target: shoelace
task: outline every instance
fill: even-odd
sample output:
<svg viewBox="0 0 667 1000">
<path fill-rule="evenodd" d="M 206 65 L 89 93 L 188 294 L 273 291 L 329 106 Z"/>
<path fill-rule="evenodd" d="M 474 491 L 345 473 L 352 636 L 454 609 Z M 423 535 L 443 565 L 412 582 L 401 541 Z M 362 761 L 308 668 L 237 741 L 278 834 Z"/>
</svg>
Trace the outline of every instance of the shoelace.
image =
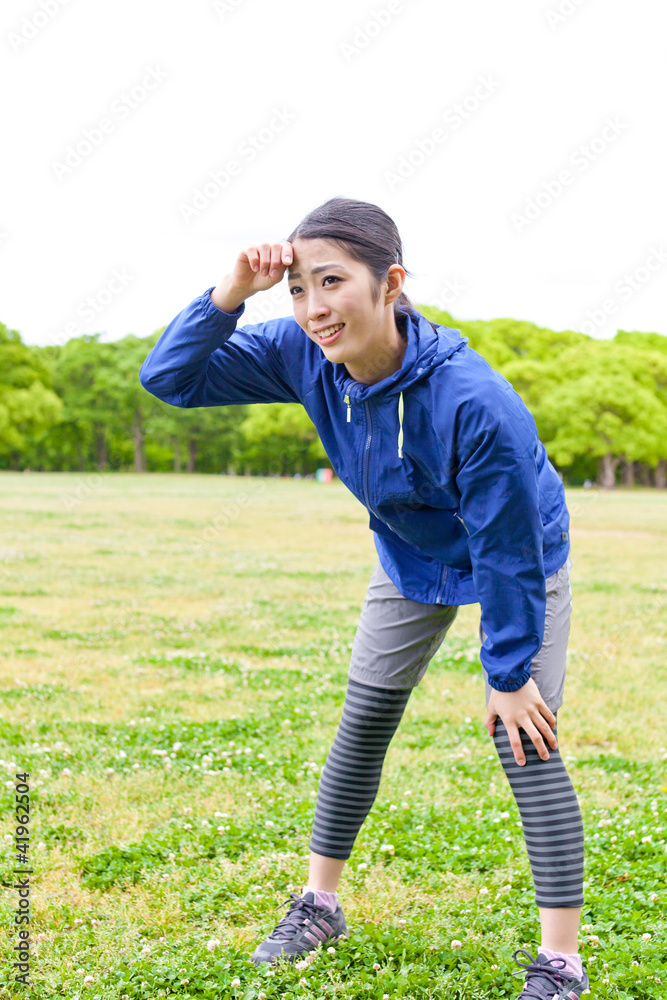
<svg viewBox="0 0 667 1000">
<path fill-rule="evenodd" d="M 290 904 L 288 912 L 279 922 L 270 935 L 271 940 L 291 940 L 297 936 L 305 920 L 319 916 L 325 908 L 307 900 L 293 892 L 288 899 L 275 908 L 279 909 L 283 906 Z"/>
<path fill-rule="evenodd" d="M 519 975 L 526 974 L 526 983 L 521 995 L 521 1000 L 552 1000 L 549 994 L 544 988 L 547 984 L 545 980 L 549 981 L 555 989 L 554 995 L 558 997 L 564 988 L 577 983 L 576 977 L 565 976 L 563 971 L 568 963 L 563 959 L 553 959 L 546 963 L 538 963 L 536 959 L 524 949 L 520 949 L 514 952 L 514 960 L 523 970 L 512 975 Z M 517 959 L 518 954 L 522 954 L 529 960 L 529 964 L 524 964 Z M 538 982 L 542 983 L 542 988 L 538 989 Z"/>
</svg>

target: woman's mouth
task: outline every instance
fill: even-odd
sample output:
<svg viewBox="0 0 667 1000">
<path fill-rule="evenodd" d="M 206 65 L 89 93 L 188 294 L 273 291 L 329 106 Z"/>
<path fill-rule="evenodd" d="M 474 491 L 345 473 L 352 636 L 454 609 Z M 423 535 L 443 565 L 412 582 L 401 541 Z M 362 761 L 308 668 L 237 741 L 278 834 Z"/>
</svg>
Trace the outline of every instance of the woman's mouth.
<svg viewBox="0 0 667 1000">
<path fill-rule="evenodd" d="M 319 345 L 326 346 L 335 342 L 338 338 L 344 326 L 343 322 L 338 324 L 335 324 L 317 333 Z"/>
</svg>

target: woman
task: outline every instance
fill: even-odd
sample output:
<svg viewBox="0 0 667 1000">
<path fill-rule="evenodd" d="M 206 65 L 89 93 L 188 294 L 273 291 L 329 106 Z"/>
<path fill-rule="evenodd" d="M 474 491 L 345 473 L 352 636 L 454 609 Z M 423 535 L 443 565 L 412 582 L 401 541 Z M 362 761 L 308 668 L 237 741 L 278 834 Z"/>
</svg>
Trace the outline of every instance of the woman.
<svg viewBox="0 0 667 1000">
<path fill-rule="evenodd" d="M 352 650 L 347 692 L 339 728 L 322 773 L 314 817 L 308 884 L 301 895 L 291 894 L 289 911 L 252 956 L 255 962 L 297 957 L 347 932 L 336 891 L 344 864 L 377 793 L 384 756 L 414 686 L 419 683 L 462 604 L 481 604 L 480 640 L 487 701 L 486 722 L 520 810 L 540 914 L 542 938 L 537 958 L 523 951 L 526 982 L 521 997 L 579 996 L 589 983 L 577 952 L 583 876 L 583 828 L 577 799 L 559 753 L 555 729 L 562 698 L 571 606 L 568 516 L 562 484 L 538 438 L 534 419 L 509 383 L 466 343 L 460 332 L 428 322 L 403 293 L 402 243 L 394 222 L 378 205 L 334 197 L 308 214 L 285 241 L 250 246 L 240 252 L 232 272 L 193 301 L 167 327 L 142 366 L 140 378 L 147 391 L 176 406 L 189 407 L 276 401 L 300 401 L 313 421 L 337 475 L 368 509 L 379 560 L 370 580 Z M 286 272 L 295 316 L 238 327 L 247 298 L 278 283 Z"/>
</svg>

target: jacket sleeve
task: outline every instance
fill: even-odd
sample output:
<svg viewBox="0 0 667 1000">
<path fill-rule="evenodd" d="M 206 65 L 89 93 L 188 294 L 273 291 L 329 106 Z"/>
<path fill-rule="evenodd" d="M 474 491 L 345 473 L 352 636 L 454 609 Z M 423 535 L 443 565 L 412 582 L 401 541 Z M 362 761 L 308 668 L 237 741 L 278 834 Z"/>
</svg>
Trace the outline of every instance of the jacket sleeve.
<svg viewBox="0 0 667 1000">
<path fill-rule="evenodd" d="M 471 558 L 473 580 L 481 607 L 481 624 L 487 636 L 479 653 L 492 688 L 506 692 L 517 690 L 529 680 L 531 660 L 541 647 L 544 631 L 546 596 L 543 556 L 543 526 L 539 506 L 537 457 L 539 440 L 533 416 L 508 383 L 506 388 L 498 384 L 464 402 L 459 414 L 461 421 L 457 436 L 458 464 L 456 480 L 460 495 L 461 517 L 469 534 L 468 545 Z"/>
<path fill-rule="evenodd" d="M 195 407 L 262 402 L 301 402 L 287 375 L 282 359 L 270 332 L 268 322 L 241 327 L 236 326 L 245 309 L 245 302 L 230 314 L 217 308 L 210 297 L 212 286 L 196 298 L 169 323 L 141 366 L 138 378 L 145 389 L 163 401 L 179 407 Z"/>
</svg>

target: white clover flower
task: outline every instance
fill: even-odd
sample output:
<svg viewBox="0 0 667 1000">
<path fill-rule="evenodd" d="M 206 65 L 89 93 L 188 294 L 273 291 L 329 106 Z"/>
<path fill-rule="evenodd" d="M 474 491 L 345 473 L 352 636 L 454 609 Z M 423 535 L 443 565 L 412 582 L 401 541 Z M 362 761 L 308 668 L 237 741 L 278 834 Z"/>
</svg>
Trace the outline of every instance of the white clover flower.
<svg viewBox="0 0 667 1000">
<path fill-rule="evenodd" d="M 241 984 L 240 979 L 237 977 L 232 980 L 230 984 L 232 988 L 240 988 Z"/>
<path fill-rule="evenodd" d="M 94 982 L 94 978 L 92 975 L 88 975 L 84 978 L 83 982 L 85 986 Z"/>
<path fill-rule="evenodd" d="M 592 946 L 599 946 L 600 943 L 599 938 L 597 935 L 591 935 L 589 938 L 589 944 Z"/>
<path fill-rule="evenodd" d="M 336 949 L 333 947 L 331 946 L 327 948 L 327 953 L 331 955 L 335 954 Z"/>
<path fill-rule="evenodd" d="M 364 870 L 368 868 L 368 864 L 364 862 L 362 862 L 357 865 L 357 870 L 362 871 L 360 870 Z M 11 835 L 7 835 L 10 839 L 11 839 Z"/>
<path fill-rule="evenodd" d="M 651 940 L 652 936 L 650 933 L 645 933 L 641 936 L 643 941 L 647 941 Z"/>
<path fill-rule="evenodd" d="M 267 996 L 266 992 L 260 991 L 257 995 L 257 1000 L 266 1000 Z"/>
<path fill-rule="evenodd" d="M 220 945 L 220 939 L 213 938 L 206 942 L 206 946 L 207 950 L 212 951 Z"/>
<path fill-rule="evenodd" d="M 307 985 L 307 981 L 304 977 L 301 977 L 300 981 L 299 979 L 299 985 L 301 986 L 305 986 Z"/>
<path fill-rule="evenodd" d="M 399 927 L 404 928 L 406 925 L 406 920 L 404 919 L 399 919 L 398 924 Z"/>
<path fill-rule="evenodd" d="M 485 886 L 484 886 L 480 888 L 479 893 L 480 895 L 484 895 L 489 894 L 489 889 Z"/>
<path fill-rule="evenodd" d="M 391 804 L 389 807 L 389 811 L 392 812 L 397 811 L 397 807 L 398 808 L 395 804 Z"/>
<path fill-rule="evenodd" d="M 591 933 L 593 928 L 593 924 L 585 924 L 581 926 L 581 931 L 586 934 Z"/>
<path fill-rule="evenodd" d="M 393 844 L 385 843 L 380 846 L 380 852 L 394 854 L 395 849 Z"/>
<path fill-rule="evenodd" d="M 375 971 L 379 971 L 381 968 L 380 964 L 376 962 L 376 963 L 373 964 L 373 968 Z"/>
<path fill-rule="evenodd" d="M 307 968 L 308 963 L 304 960 L 300 960 L 296 962 L 295 961 L 294 966 L 297 970 L 298 971 L 302 971 Z"/>
<path fill-rule="evenodd" d="M 458 950 L 462 948 L 463 946 L 461 941 L 455 939 L 451 941 L 451 946 L 452 950 Z"/>
</svg>

